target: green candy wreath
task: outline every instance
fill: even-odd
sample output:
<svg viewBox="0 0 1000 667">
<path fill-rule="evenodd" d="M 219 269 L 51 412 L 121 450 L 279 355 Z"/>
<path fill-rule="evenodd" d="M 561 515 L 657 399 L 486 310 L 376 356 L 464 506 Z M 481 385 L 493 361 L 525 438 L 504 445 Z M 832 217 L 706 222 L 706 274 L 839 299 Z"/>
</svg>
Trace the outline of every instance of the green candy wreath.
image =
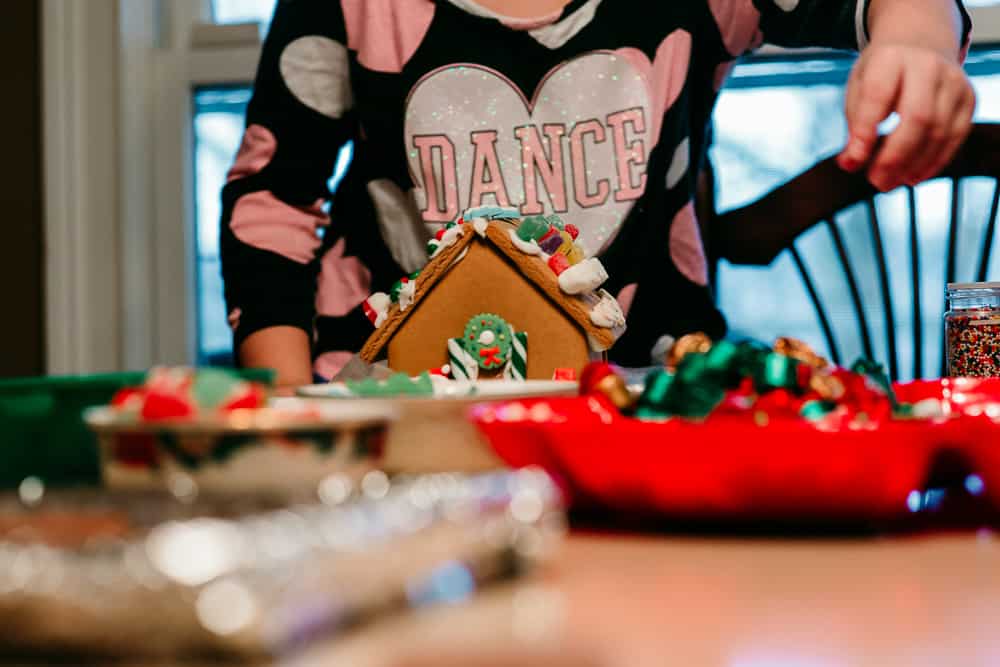
<svg viewBox="0 0 1000 667">
<path fill-rule="evenodd" d="M 509 324 L 502 318 L 496 315 L 483 313 L 473 317 L 467 322 L 463 336 L 463 347 L 477 362 L 480 368 L 487 370 L 494 370 L 506 364 L 511 359 L 512 345 L 512 330 Z"/>
</svg>

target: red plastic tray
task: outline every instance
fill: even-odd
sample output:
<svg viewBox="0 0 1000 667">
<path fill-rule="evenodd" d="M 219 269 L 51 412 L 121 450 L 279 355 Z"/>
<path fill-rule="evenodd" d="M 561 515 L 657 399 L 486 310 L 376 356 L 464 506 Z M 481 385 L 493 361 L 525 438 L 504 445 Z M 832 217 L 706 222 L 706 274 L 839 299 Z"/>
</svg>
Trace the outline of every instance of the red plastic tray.
<svg viewBox="0 0 1000 667">
<path fill-rule="evenodd" d="M 572 501 L 616 510 L 652 512 L 685 517 L 785 519 L 808 518 L 892 518 L 912 511 L 913 492 L 923 490 L 936 460 L 945 452 L 958 454 L 985 485 L 981 492 L 996 508 L 1000 508 L 1000 380 L 946 380 L 901 384 L 895 388 L 900 401 L 915 402 L 929 398 L 939 399 L 949 416 L 935 419 L 891 420 L 858 428 L 823 430 L 801 418 L 771 418 L 760 426 L 747 414 L 717 414 L 703 424 L 677 419 L 656 423 L 625 417 L 600 396 L 508 402 L 477 407 L 472 417 L 500 456 L 512 466 L 540 465 L 562 481 Z"/>
</svg>

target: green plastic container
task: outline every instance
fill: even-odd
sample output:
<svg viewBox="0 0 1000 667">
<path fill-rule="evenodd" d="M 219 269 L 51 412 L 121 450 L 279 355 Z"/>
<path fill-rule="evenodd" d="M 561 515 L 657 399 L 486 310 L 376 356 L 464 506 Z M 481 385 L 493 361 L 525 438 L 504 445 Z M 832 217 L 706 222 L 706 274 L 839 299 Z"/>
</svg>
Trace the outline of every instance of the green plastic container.
<svg viewBox="0 0 1000 667">
<path fill-rule="evenodd" d="M 8 489 L 16 487 L 26 477 L 35 476 L 52 486 L 96 485 L 100 483 L 100 466 L 96 440 L 83 421 L 81 412 L 89 407 L 107 404 L 119 389 L 141 384 L 146 375 L 143 371 L 97 375 L 0 380 L 0 488 Z M 243 378 L 273 385 L 274 372 L 264 369 L 238 371 Z"/>
</svg>

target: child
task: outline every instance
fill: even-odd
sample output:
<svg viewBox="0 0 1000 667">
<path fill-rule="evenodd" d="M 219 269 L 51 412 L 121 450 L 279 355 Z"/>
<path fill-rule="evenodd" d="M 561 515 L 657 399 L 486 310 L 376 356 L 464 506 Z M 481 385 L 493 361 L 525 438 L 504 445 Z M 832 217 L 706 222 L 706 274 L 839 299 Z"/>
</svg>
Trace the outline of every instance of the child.
<svg viewBox="0 0 1000 667">
<path fill-rule="evenodd" d="M 557 213 L 580 228 L 582 245 L 601 258 L 611 277 L 607 286 L 628 313 L 628 330 L 611 354 L 622 365 L 647 365 L 652 347 L 663 334 L 679 335 L 696 330 L 723 336 L 726 323 L 713 305 L 693 199 L 709 119 L 717 94 L 736 58 L 764 41 L 789 46 L 811 45 L 863 50 L 848 84 L 846 110 L 851 137 L 839 160 L 845 169 L 866 169 L 871 181 L 883 191 L 930 177 L 946 164 L 969 131 L 975 99 L 960 64 L 969 42 L 970 20 L 957 0 L 475 0 L 280 0 L 263 52 L 244 141 L 223 194 L 222 255 L 228 309 L 241 364 L 275 367 L 284 386 L 333 375 L 373 331 L 360 306 L 367 297 L 424 264 L 426 228 L 453 220 L 464 208 L 487 204 L 518 207 L 523 214 Z M 331 201 L 327 185 L 340 147 L 353 140 L 355 158 Z M 879 122 L 896 110 L 902 121 L 876 154 L 872 154 Z"/>
</svg>

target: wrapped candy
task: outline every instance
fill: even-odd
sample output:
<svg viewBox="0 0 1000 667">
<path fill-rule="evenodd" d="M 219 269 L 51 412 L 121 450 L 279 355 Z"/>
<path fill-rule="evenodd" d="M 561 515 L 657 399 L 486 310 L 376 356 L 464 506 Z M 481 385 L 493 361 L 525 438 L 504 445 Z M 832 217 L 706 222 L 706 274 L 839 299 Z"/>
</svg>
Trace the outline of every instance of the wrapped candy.
<svg viewBox="0 0 1000 667">
<path fill-rule="evenodd" d="M 642 419 L 665 419 L 673 415 L 673 410 L 670 404 L 670 391 L 675 380 L 675 375 L 661 370 L 654 370 L 647 377 L 645 383 L 645 389 L 638 399 L 635 417 Z"/>
<path fill-rule="evenodd" d="M 817 369 L 822 369 L 829 366 L 829 362 L 824 358 L 818 355 L 809 345 L 802 341 L 788 337 L 781 337 L 776 340 L 773 349 L 775 353 L 785 356 L 790 357 Z"/>
<path fill-rule="evenodd" d="M 669 357 L 675 366 L 655 369 L 646 377 L 643 392 L 636 398 L 611 400 L 622 410 L 639 419 L 660 420 L 678 417 L 701 420 L 717 413 L 751 417 L 758 426 L 767 426 L 776 418 L 808 420 L 823 430 L 868 428 L 887 419 L 911 417 L 916 412 L 913 406 L 900 403 L 894 395 L 892 385 L 883 368 L 874 362 L 861 359 L 850 370 L 829 366 L 807 348 L 789 340 L 774 346 L 782 352 L 751 341 L 736 343 L 724 340 L 714 344 L 703 334 L 690 334 L 674 344 Z M 595 364 L 584 371 L 580 391 L 614 396 L 617 388 L 625 388 L 622 379 L 606 379 L 614 371 L 605 364 Z"/>
<path fill-rule="evenodd" d="M 668 369 L 676 369 L 683 358 L 692 353 L 706 353 L 712 348 L 712 340 L 704 333 L 698 332 L 683 336 L 675 342 L 668 352 L 665 360 L 665 364 Z"/>
<path fill-rule="evenodd" d="M 635 404 L 635 400 L 628 388 L 624 379 L 615 369 L 612 365 L 604 362 L 593 362 L 585 368 L 580 378 L 580 395 L 592 395 L 597 394 L 603 396 L 622 412 L 629 411 Z"/>
<path fill-rule="evenodd" d="M 832 401 L 840 400 L 844 395 L 846 390 L 841 380 L 833 374 L 825 372 L 814 372 L 811 376 L 809 382 L 809 389 L 823 400 Z"/>
</svg>

